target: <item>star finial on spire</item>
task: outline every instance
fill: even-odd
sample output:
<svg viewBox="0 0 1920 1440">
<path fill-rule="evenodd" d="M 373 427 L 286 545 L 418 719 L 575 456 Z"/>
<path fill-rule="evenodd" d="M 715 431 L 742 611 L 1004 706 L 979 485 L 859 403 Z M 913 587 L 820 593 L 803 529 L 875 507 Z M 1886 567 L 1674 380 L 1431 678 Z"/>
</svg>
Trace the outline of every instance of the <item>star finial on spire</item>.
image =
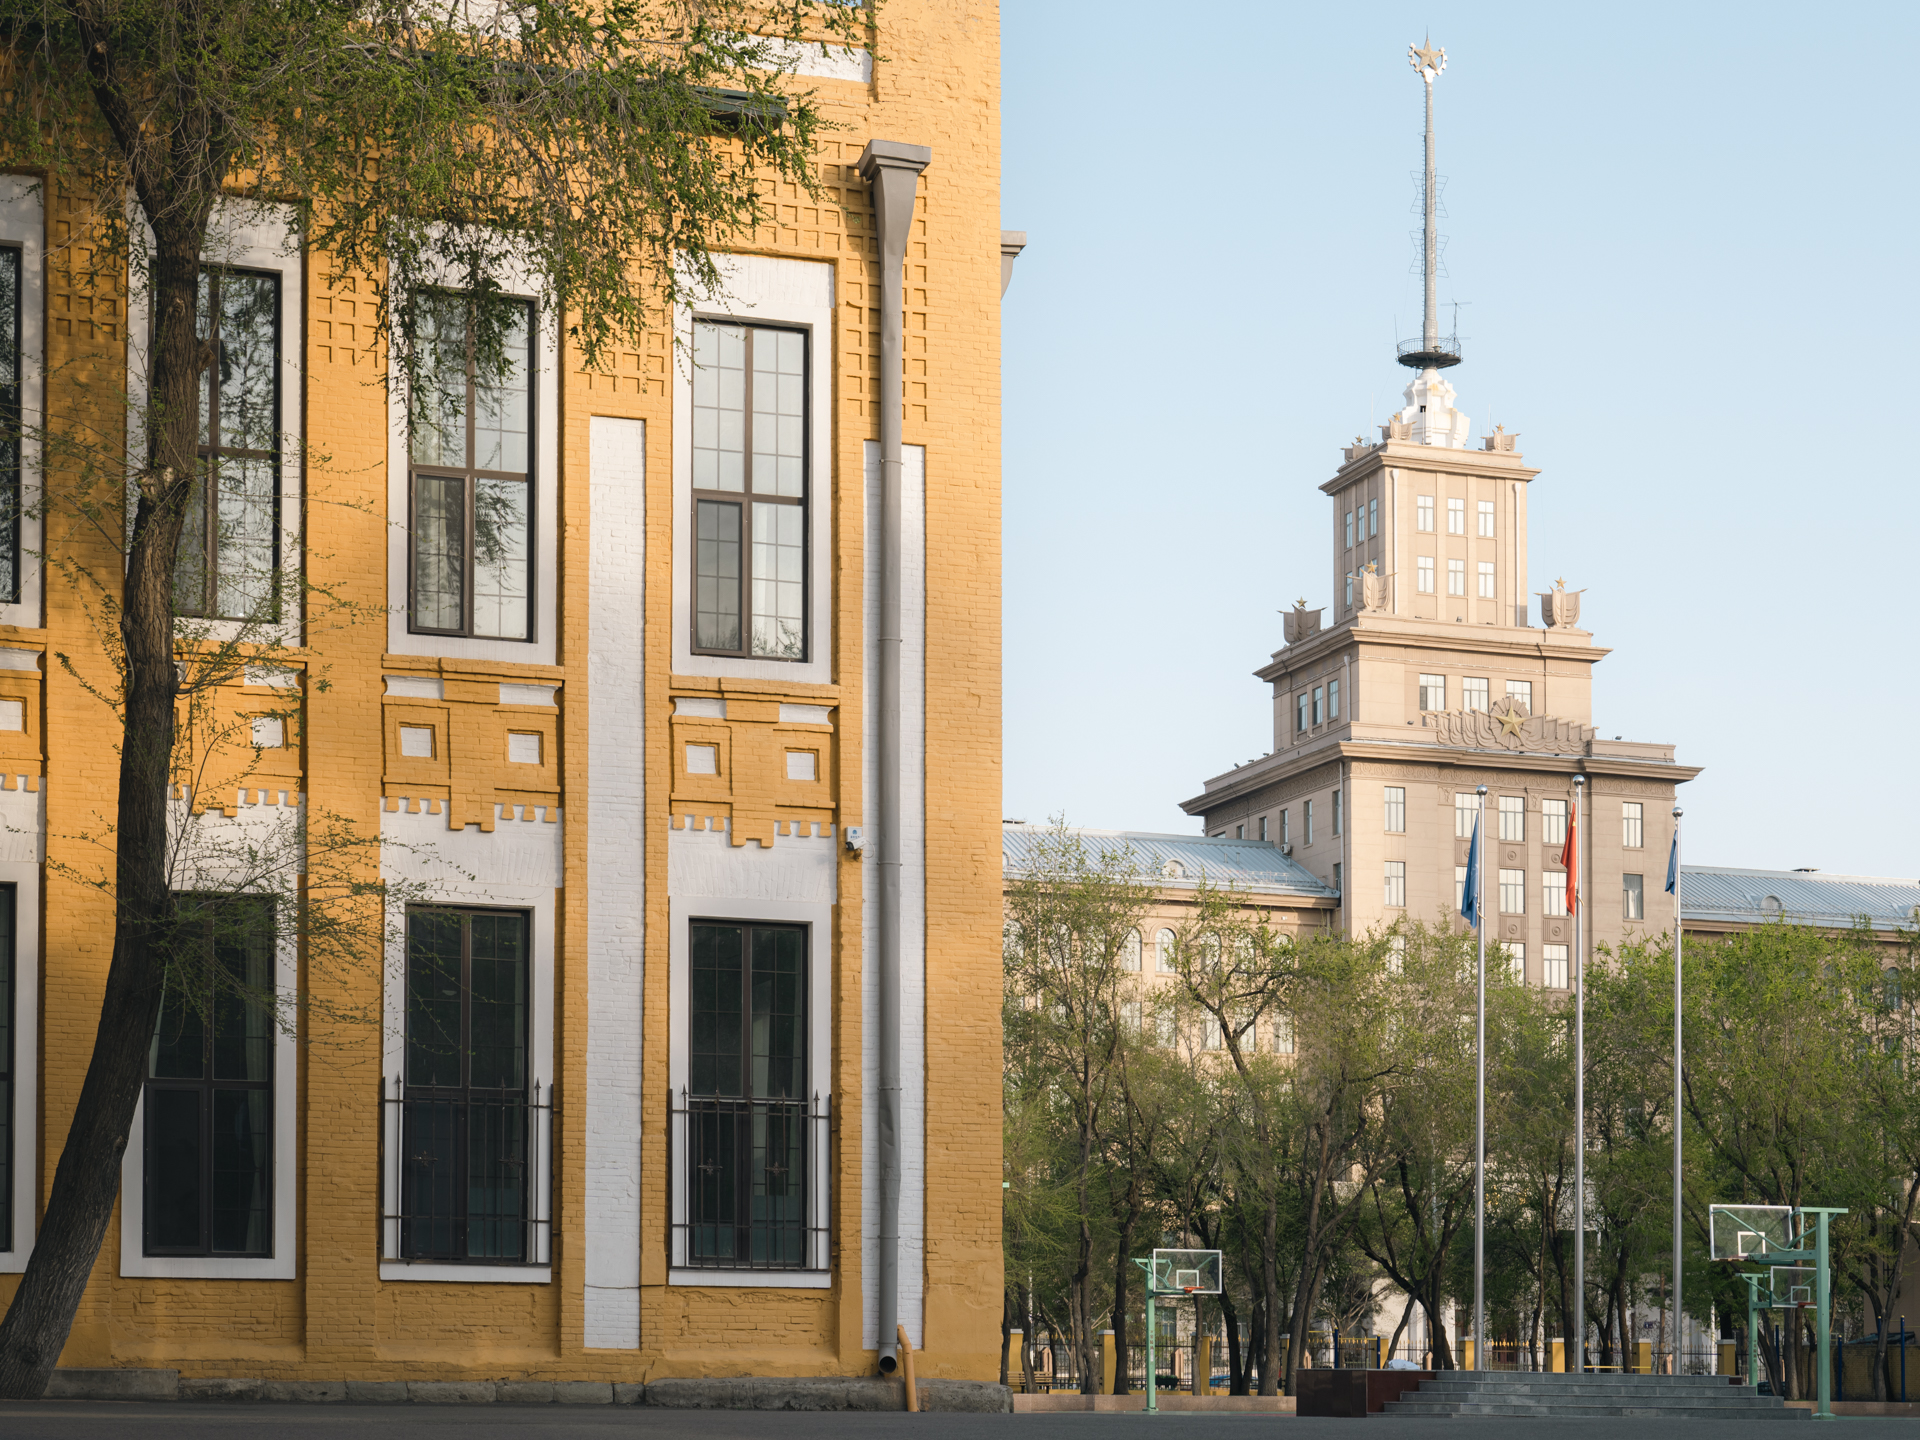
<svg viewBox="0 0 1920 1440">
<path fill-rule="evenodd" d="M 1421 46 L 1409 46 L 1410 63 L 1429 82 L 1445 69 L 1446 59 L 1444 48 L 1431 46 L 1430 34 Z"/>
</svg>

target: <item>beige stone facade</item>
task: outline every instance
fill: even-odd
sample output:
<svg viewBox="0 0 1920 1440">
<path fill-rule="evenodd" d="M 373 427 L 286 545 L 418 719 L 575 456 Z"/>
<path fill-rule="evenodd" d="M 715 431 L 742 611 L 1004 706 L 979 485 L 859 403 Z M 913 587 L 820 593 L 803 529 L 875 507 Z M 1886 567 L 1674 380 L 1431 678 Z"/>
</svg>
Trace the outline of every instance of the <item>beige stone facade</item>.
<svg viewBox="0 0 1920 1440">
<path fill-rule="evenodd" d="M 1526 492 L 1536 476 L 1504 432 L 1471 450 L 1444 443 L 1464 433 L 1464 420 L 1431 428 L 1408 417 L 1429 396 L 1449 411 L 1453 392 L 1429 373 L 1409 387 L 1409 411 L 1382 428 L 1379 443 L 1355 442 L 1324 491 L 1332 502 L 1334 592 L 1331 624 L 1303 605 L 1287 617 L 1287 643 L 1256 675 L 1271 686 L 1275 739 L 1269 756 L 1214 777 L 1184 807 L 1212 835 L 1273 843 L 1341 893 L 1340 927 L 1358 936 L 1405 918 L 1456 923 L 1478 785 L 1486 785 L 1486 906 L 1490 937 L 1510 946 L 1530 985 L 1566 986 L 1572 973 L 1574 923 L 1562 903 L 1561 848 L 1577 775 L 1586 781 L 1581 874 L 1589 943 L 1616 944 L 1630 934 L 1668 928 L 1674 915 L 1664 888 L 1676 787 L 1699 771 L 1676 763 L 1673 747 L 1604 737 L 1593 724 L 1592 669 L 1607 654 L 1579 624 L 1579 592 L 1548 590 L 1530 624 Z"/>
</svg>

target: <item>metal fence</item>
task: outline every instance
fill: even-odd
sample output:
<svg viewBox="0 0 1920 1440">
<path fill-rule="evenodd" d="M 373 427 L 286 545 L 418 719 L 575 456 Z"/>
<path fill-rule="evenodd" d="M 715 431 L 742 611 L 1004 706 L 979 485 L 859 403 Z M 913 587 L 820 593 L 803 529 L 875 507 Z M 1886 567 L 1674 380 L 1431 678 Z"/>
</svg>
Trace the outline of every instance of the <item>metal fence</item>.
<svg viewBox="0 0 1920 1440">
<path fill-rule="evenodd" d="M 555 1089 L 535 1083 L 524 1094 L 499 1097 L 464 1096 L 455 1098 L 409 1093 L 400 1080 L 382 1081 L 380 1140 L 380 1254 L 393 1259 L 449 1263 L 544 1264 L 550 1260 L 552 1181 L 542 1162 L 551 1160 Z"/>
<path fill-rule="evenodd" d="M 829 1101 L 817 1095 L 811 1099 L 757 1099 L 690 1096 L 684 1091 L 671 1097 L 670 1190 L 672 1197 L 671 1262 L 676 1267 L 740 1270 L 825 1271 L 829 1266 Z"/>
</svg>

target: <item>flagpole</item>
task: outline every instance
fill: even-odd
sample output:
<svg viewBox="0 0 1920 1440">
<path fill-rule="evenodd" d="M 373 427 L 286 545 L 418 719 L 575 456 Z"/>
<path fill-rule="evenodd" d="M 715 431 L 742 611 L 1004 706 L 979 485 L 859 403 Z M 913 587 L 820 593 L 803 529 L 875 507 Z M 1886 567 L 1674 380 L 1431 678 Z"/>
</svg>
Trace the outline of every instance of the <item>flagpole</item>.
<svg viewBox="0 0 1920 1440">
<path fill-rule="evenodd" d="M 1576 1112 L 1575 1201 L 1574 1351 L 1576 1372 L 1584 1374 L 1586 1330 L 1584 1300 L 1584 1158 L 1585 1138 L 1584 1103 L 1584 913 L 1589 898 L 1579 877 L 1586 850 L 1581 840 L 1585 775 L 1577 774 L 1572 778 L 1575 789 L 1574 829 L 1575 941 L 1575 1108 Z"/>
<path fill-rule="evenodd" d="M 1474 1370 L 1487 1371 L 1484 1301 L 1484 1241 L 1485 1219 L 1484 1167 L 1486 1151 L 1485 1119 L 1486 1033 L 1485 838 L 1485 805 L 1488 787 L 1483 783 L 1476 788 L 1479 805 L 1475 839 L 1476 916 L 1477 946 L 1475 1207 L 1474 1256 Z"/>
<path fill-rule="evenodd" d="M 1682 1332 L 1682 1178 L 1683 1156 L 1682 1081 L 1683 1046 L 1682 995 L 1682 878 L 1680 869 L 1682 808 L 1677 804 L 1673 809 L 1674 829 L 1670 866 L 1670 889 L 1674 896 L 1674 1073 L 1673 1152 L 1672 1284 L 1675 1345 L 1674 1375 L 1680 1375 L 1680 1339 Z"/>
</svg>

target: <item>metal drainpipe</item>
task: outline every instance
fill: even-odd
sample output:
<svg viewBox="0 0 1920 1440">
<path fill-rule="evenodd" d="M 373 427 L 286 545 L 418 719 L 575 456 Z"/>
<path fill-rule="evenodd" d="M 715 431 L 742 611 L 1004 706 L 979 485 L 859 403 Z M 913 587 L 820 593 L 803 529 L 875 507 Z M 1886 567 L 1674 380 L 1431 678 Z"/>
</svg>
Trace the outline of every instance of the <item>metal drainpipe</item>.
<svg viewBox="0 0 1920 1440">
<path fill-rule="evenodd" d="M 897 1369 L 900 1208 L 900 1110 L 901 1088 L 900 975 L 902 943 L 901 727 L 902 577 L 903 268 L 920 173 L 931 162 L 930 148 L 891 141 L 869 141 L 858 164 L 859 174 L 871 187 L 877 225 L 880 269 L 880 361 L 876 382 L 879 394 L 882 495 L 879 533 L 867 538 L 880 552 L 877 735 L 868 740 L 878 751 L 877 841 L 879 942 L 876 969 L 879 1013 L 877 1111 L 880 1208 L 878 1271 L 878 1366 L 884 1376 Z"/>
</svg>

